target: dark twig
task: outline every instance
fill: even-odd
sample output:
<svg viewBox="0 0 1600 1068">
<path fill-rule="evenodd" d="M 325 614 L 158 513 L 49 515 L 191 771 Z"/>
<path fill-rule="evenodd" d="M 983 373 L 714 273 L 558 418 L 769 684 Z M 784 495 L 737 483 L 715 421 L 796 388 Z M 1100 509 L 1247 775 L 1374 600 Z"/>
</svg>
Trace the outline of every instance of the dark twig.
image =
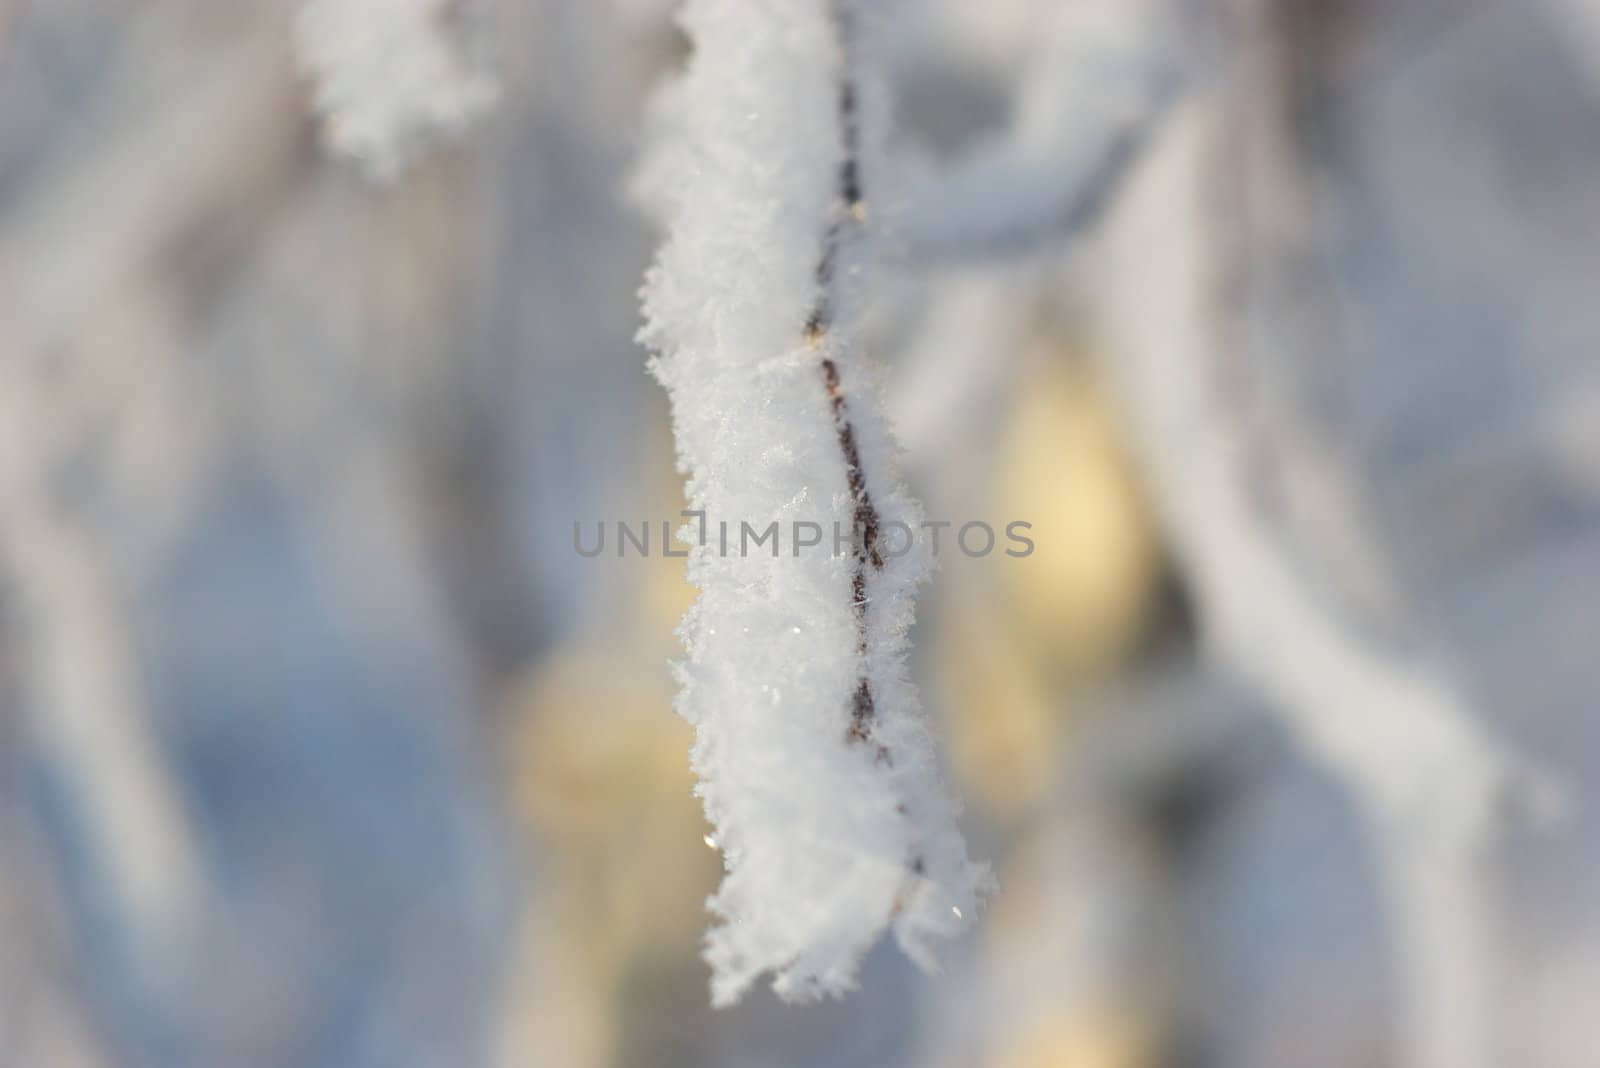
<svg viewBox="0 0 1600 1068">
<path fill-rule="evenodd" d="M 841 385 L 838 365 L 828 349 L 836 308 L 837 267 L 846 240 L 866 217 L 861 181 L 859 111 L 858 93 L 851 68 L 852 19 L 841 3 L 834 10 L 843 58 L 838 101 L 838 113 L 843 151 L 837 177 L 838 215 L 828 227 L 816 272 L 817 298 L 804 329 L 809 346 L 824 351 L 819 367 L 830 407 L 853 504 L 853 540 L 854 568 L 851 581 L 852 608 L 857 624 L 857 655 L 862 658 L 847 737 L 852 744 L 871 742 L 877 710 L 865 663 L 868 646 L 868 575 L 885 564 L 878 546 L 879 517 L 866 481 L 849 404 Z M 876 759 L 880 764 L 893 765 L 888 748 L 878 745 Z"/>
</svg>

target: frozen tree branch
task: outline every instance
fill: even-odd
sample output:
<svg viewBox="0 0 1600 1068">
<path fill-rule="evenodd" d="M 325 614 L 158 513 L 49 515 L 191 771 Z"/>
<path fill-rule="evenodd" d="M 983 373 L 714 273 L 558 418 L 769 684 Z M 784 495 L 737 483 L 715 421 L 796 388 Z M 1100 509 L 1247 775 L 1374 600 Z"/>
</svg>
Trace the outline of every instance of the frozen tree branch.
<svg viewBox="0 0 1600 1068">
<path fill-rule="evenodd" d="M 1002 407 L 1025 362 L 1008 356 L 1028 347 L 1033 320 L 1017 312 L 1019 294 L 1036 293 L 1055 279 L 1030 268 L 990 264 L 980 269 L 956 270 L 920 280 L 930 298 L 923 301 L 926 311 L 907 340 L 895 369 L 895 386 L 888 396 L 890 419 L 907 456 L 914 480 L 925 472 L 937 474 L 939 483 L 965 486 L 989 475 L 989 452 L 984 441 L 1003 415 Z"/>
<path fill-rule="evenodd" d="M 1242 158 L 1261 141 L 1192 120 L 1119 217 L 1103 274 L 1112 289 L 1107 305 L 1120 351 L 1115 362 L 1176 551 L 1197 593 L 1208 643 L 1220 662 L 1270 699 L 1309 751 L 1344 782 L 1369 820 L 1395 925 L 1404 1024 L 1400 1038 L 1402 1062 L 1430 1068 L 1499 1064 L 1494 998 L 1498 961 L 1484 866 L 1511 800 L 1546 806 L 1549 788 L 1497 745 L 1475 716 L 1456 673 L 1425 639 L 1397 640 L 1393 586 L 1355 473 L 1329 440 L 1306 442 L 1293 414 L 1237 411 L 1244 383 L 1218 373 L 1229 360 L 1288 322 L 1327 327 L 1327 317 L 1286 277 L 1255 293 L 1249 276 L 1263 251 L 1243 244 L 1263 220 L 1218 219 L 1202 192 L 1248 180 L 1252 161 Z M 1017 110 L 1019 132 L 918 191 L 902 223 L 912 259 L 932 262 L 1020 252 L 1075 234 L 1098 211 L 1180 82 L 1186 54 L 1152 5 L 1080 5 L 1032 75 Z M 1280 106 L 1289 87 L 1246 77 L 1237 85 L 1222 79 L 1222 98 Z M 1265 199 L 1303 228 L 1317 226 L 1316 204 L 1295 201 L 1293 177 L 1266 190 Z M 1269 34 L 1243 35 L 1239 68 L 1259 71 L 1283 60 Z M 1279 488 L 1303 514 L 1276 517 L 1265 507 L 1260 476 L 1275 466 L 1291 468 Z M 1112 101 L 1087 121 L 1064 102 Z M 1265 2 L 1236 6 L 1267 25 Z M 1090 11 L 1105 15 L 1098 28 L 1072 21 Z M 1279 329 L 1279 346 L 1308 344 Z M 1303 116 L 1296 135 L 1317 136 Z M 1267 269 L 1285 274 L 1284 259 L 1272 258 Z"/>
<path fill-rule="evenodd" d="M 35 782 L 45 784 L 68 841 L 62 849 L 92 885 L 96 920 L 125 939 L 115 963 L 94 976 L 131 1005 L 173 978 L 214 895 L 194 826 L 155 731 L 114 542 L 136 556 L 157 525 L 181 521 L 194 478 L 191 450 L 172 448 L 148 466 L 113 444 L 87 460 L 108 439 L 118 443 L 115 411 L 138 381 L 142 403 L 186 445 L 196 420 L 172 387 L 178 376 L 168 346 L 132 332 L 109 343 L 94 333 L 146 298 L 153 265 L 162 264 L 198 220 L 241 215 L 250 198 L 285 176 L 295 159 L 292 82 L 283 43 L 257 20 L 242 24 L 238 42 L 195 66 L 189 87 L 170 108 L 135 105 L 136 119 L 109 132 L 92 126 L 63 146 L 56 179 L 26 189 L 0 241 L 0 313 L 8 327 L 0 341 L 0 582 L 17 642 L 19 722 Z M 63 470 L 83 471 L 87 463 L 102 464 L 108 481 L 140 504 L 121 511 L 115 536 L 105 536 L 62 494 Z M 136 99 L 148 71 L 148 53 L 130 46 L 109 76 L 108 97 Z M 115 360 L 101 364 L 102 344 L 115 344 Z"/>
<path fill-rule="evenodd" d="M 458 132 L 486 113 L 499 94 L 495 81 L 476 66 L 462 43 L 460 21 L 469 16 L 460 0 L 308 0 L 298 16 L 297 42 L 300 61 L 314 81 L 317 107 L 322 114 L 326 141 L 333 150 L 358 160 L 373 180 L 393 181 L 432 141 Z"/>
<path fill-rule="evenodd" d="M 915 263 L 985 259 L 1059 246 L 1097 219 L 1129 169 L 1139 157 L 1184 84 L 1175 0 L 1133 0 L 1122 3 L 1089 2 L 1060 5 L 1049 17 L 1041 45 L 1018 82 L 1010 127 L 1000 136 L 988 140 L 945 171 L 926 175 L 909 189 L 909 203 L 898 221 L 908 257 Z"/>
<path fill-rule="evenodd" d="M 169 107 L 143 109 L 136 119 L 107 130 L 92 129 L 68 143 L 56 170 L 62 178 L 33 187 L 9 214 L 14 221 L 0 241 L 0 316 L 9 324 L 4 340 L 26 354 L 51 353 L 85 328 L 84 307 L 103 307 L 140 282 L 140 276 L 191 232 L 196 220 L 236 212 L 261 190 L 270 189 L 296 164 L 292 73 L 284 41 L 269 29 L 251 22 L 226 49 L 197 58 L 188 88 Z M 146 73 L 143 54 L 122 58 L 106 95 L 133 91 Z M 62 241 L 63 232 L 72 232 L 78 240 Z"/>
<path fill-rule="evenodd" d="M 1307 749 L 1345 783 L 1370 820 L 1396 922 L 1401 987 L 1408 1002 L 1401 1063 L 1431 1068 L 1498 1064 L 1493 1029 L 1493 924 L 1481 870 L 1506 801 L 1533 781 L 1479 726 L 1452 674 L 1434 658 L 1402 650 L 1328 597 L 1258 507 L 1252 484 L 1257 465 L 1249 437 L 1222 398 L 1228 386 L 1212 377 L 1237 308 L 1216 257 L 1229 238 L 1211 229 L 1194 199 L 1204 185 L 1206 123 L 1193 117 L 1136 190 L 1112 240 L 1110 310 L 1120 342 L 1117 367 L 1156 493 L 1176 548 L 1198 595 L 1207 641 L 1219 660 L 1270 698 Z M 1161 256 L 1147 253 L 1158 238 Z"/>
<path fill-rule="evenodd" d="M 103 559 L 103 548 L 67 515 L 58 489 L 61 465 L 38 419 L 53 410 L 28 361 L 0 350 L 0 578 L 18 641 L 18 694 L 34 783 L 49 799 L 78 875 L 92 884 L 95 919 L 118 934 L 116 962 L 95 977 L 130 1002 L 142 998 L 150 985 L 166 981 L 192 944 L 189 934 L 212 900 L 191 817 L 165 762 L 149 708 L 120 586 Z"/>
<path fill-rule="evenodd" d="M 893 473 L 891 450 L 853 334 L 853 281 L 864 268 L 869 213 L 866 186 L 883 102 L 861 59 L 871 35 L 851 3 L 798 5 L 775 0 L 692 0 L 683 17 L 695 49 L 668 126 L 682 143 L 657 153 L 652 199 L 668 208 L 669 237 L 646 283 L 644 340 L 656 353 L 651 366 L 671 395 L 680 456 L 703 535 L 688 564 L 702 595 L 686 622 L 679 712 L 696 727 L 694 764 L 729 874 L 710 906 L 725 921 L 707 939 L 715 1003 L 731 1004 L 764 972 L 785 998 L 806 999 L 849 989 L 862 955 L 889 926 L 910 955 L 928 965 L 930 940 L 959 932 L 989 884 L 986 869 L 968 861 L 904 660 L 916 586 L 929 571 L 918 510 Z M 746 531 L 771 530 L 779 540 L 750 549 Z M 734 533 L 731 548 L 708 529 Z"/>
</svg>

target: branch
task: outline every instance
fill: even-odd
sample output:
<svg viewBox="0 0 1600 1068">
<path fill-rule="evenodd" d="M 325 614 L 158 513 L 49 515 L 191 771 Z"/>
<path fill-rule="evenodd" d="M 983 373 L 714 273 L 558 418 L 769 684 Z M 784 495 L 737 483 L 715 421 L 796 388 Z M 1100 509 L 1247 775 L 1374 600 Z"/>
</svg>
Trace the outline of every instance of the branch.
<svg viewBox="0 0 1600 1068">
<path fill-rule="evenodd" d="M 1248 425 L 1227 404 L 1242 386 L 1217 374 L 1219 363 L 1245 345 L 1248 279 L 1237 245 L 1245 220 L 1215 217 L 1195 193 L 1241 181 L 1240 145 L 1227 141 L 1225 177 L 1212 170 L 1216 114 L 1197 111 L 1133 188 L 1110 244 L 1103 277 L 1113 285 L 1108 305 L 1121 344 L 1114 365 L 1174 547 L 1196 592 L 1208 647 L 1225 666 L 1267 696 L 1307 751 L 1338 777 L 1364 812 L 1374 835 L 1395 927 L 1407 1027 L 1401 1038 L 1404 1063 L 1455 1068 L 1493 1063 L 1493 925 L 1481 865 L 1512 799 L 1546 800 L 1545 787 L 1483 728 L 1446 661 L 1407 647 L 1345 603 L 1338 582 L 1311 568 L 1271 515 L 1263 514 L 1255 488 L 1264 448 L 1292 455 L 1282 441 L 1252 441 Z M 1323 521 L 1348 526 L 1365 514 L 1362 501 L 1345 496 L 1326 507 Z M 1350 494 L 1355 482 L 1328 481 L 1329 495 Z M 1375 549 L 1361 529 L 1338 533 Z"/>
<path fill-rule="evenodd" d="M 324 137 L 330 149 L 358 161 L 373 181 L 392 182 L 433 142 L 461 132 L 491 108 L 499 96 L 498 84 L 469 57 L 454 23 L 470 17 L 459 0 L 308 0 L 301 10 L 296 29 L 298 58 L 315 83 L 316 104 L 322 118 Z"/>
<path fill-rule="evenodd" d="M 678 711 L 697 728 L 693 761 L 729 874 L 710 906 L 725 922 L 707 938 L 716 1004 L 731 1004 L 764 972 L 782 997 L 804 1000 L 849 989 L 863 954 L 891 926 L 909 954 L 929 964 L 928 941 L 959 932 L 988 884 L 987 870 L 968 861 L 905 662 L 915 589 L 929 570 L 918 510 L 893 471 L 892 451 L 854 340 L 854 288 L 870 236 L 866 188 L 879 104 L 859 62 L 866 38 L 855 6 L 794 5 L 786 0 L 692 0 L 683 17 L 695 50 L 665 126 L 678 143 L 655 152 L 644 197 L 667 207 L 670 234 L 645 284 L 646 340 L 655 353 L 650 366 L 671 395 L 679 453 L 702 530 L 733 528 L 728 550 L 714 534 L 690 551 L 689 572 L 702 595 L 686 621 Z M 778 531 L 778 543 L 748 551 L 745 529 Z M 805 528 L 820 540 L 800 544 Z"/>
<path fill-rule="evenodd" d="M 1068 243 L 1100 217 L 1130 169 L 1137 162 L 1186 83 L 1175 0 L 1123 0 L 1117 3 L 1065 4 L 1046 27 L 1046 38 L 1020 80 L 1011 126 L 1003 135 L 979 146 L 947 172 L 926 176 L 909 191 L 909 202 L 898 222 L 908 258 L 915 263 L 939 263 L 1015 256 Z"/>
</svg>

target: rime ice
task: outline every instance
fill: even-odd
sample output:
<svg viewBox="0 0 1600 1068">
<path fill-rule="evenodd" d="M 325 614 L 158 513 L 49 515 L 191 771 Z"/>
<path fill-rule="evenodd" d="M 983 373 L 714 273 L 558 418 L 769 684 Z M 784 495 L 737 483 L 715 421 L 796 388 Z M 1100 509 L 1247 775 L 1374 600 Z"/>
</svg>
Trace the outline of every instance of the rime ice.
<svg viewBox="0 0 1600 1068">
<path fill-rule="evenodd" d="M 394 179 L 431 139 L 454 132 L 478 118 L 497 98 L 495 82 L 472 65 L 450 33 L 448 0 L 308 0 L 300 13 L 295 33 L 299 60 L 315 82 L 316 105 L 323 117 L 324 136 L 330 148 L 359 160 L 372 178 L 382 181 Z"/>
<path fill-rule="evenodd" d="M 665 211 L 670 233 L 644 288 L 645 341 L 655 353 L 650 366 L 671 395 L 680 458 L 694 508 L 763 527 L 808 522 L 855 532 L 849 552 L 740 556 L 697 545 L 689 557 L 690 576 L 702 593 L 684 623 L 678 711 L 697 729 L 693 760 L 728 873 L 710 908 L 723 921 L 707 937 L 714 1003 L 731 1004 L 763 973 L 785 999 L 807 999 L 850 989 L 863 953 L 890 927 L 913 958 L 931 965 L 931 941 L 958 933 L 988 885 L 987 869 L 968 861 L 905 662 L 915 589 L 930 569 L 925 545 L 893 559 L 875 549 L 876 530 L 894 521 L 918 531 L 921 514 L 898 482 L 871 380 L 852 344 L 852 283 L 863 265 L 865 201 L 879 96 L 856 62 L 866 27 L 851 7 L 761 0 L 690 0 L 682 20 L 694 43 L 693 59 L 664 110 L 663 133 L 640 194 Z"/>
</svg>

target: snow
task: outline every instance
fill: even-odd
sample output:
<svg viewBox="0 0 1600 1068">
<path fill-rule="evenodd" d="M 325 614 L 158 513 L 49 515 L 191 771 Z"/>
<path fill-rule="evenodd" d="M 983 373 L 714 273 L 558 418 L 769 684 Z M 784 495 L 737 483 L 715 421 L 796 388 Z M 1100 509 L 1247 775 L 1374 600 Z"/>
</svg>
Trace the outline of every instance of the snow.
<svg viewBox="0 0 1600 1068">
<path fill-rule="evenodd" d="M 695 50 L 663 124 L 669 144 L 656 146 L 641 197 L 665 209 L 669 234 L 643 291 L 652 369 L 671 395 L 680 460 L 694 510 L 704 512 L 709 536 L 690 550 L 689 573 L 701 594 L 684 623 L 678 712 L 697 729 L 692 761 L 728 874 L 709 907 L 723 921 L 706 939 L 715 1004 L 731 1005 L 764 973 L 785 999 L 804 1000 L 849 990 L 863 955 L 889 927 L 910 956 L 931 967 L 933 941 L 960 933 L 990 885 L 987 869 L 968 860 L 905 660 L 916 589 L 932 566 L 918 508 L 899 483 L 871 372 L 852 343 L 855 306 L 873 242 L 870 202 L 845 203 L 857 179 L 870 188 L 882 95 L 852 62 L 871 45 L 865 12 L 767 0 L 691 0 L 682 18 Z M 762 529 L 779 524 L 779 551 L 720 551 L 720 523 Z M 816 523 L 826 532 L 818 548 L 796 548 L 796 523 Z M 902 539 L 897 522 L 918 534 L 909 553 L 880 551 Z"/>
<path fill-rule="evenodd" d="M 299 59 L 315 84 L 316 105 L 324 120 L 324 136 L 331 150 L 358 160 L 373 180 L 392 181 L 433 140 L 459 131 L 480 117 L 499 96 L 495 81 L 473 65 L 451 31 L 449 0 L 309 0 L 300 12 L 295 34 Z"/>
</svg>

